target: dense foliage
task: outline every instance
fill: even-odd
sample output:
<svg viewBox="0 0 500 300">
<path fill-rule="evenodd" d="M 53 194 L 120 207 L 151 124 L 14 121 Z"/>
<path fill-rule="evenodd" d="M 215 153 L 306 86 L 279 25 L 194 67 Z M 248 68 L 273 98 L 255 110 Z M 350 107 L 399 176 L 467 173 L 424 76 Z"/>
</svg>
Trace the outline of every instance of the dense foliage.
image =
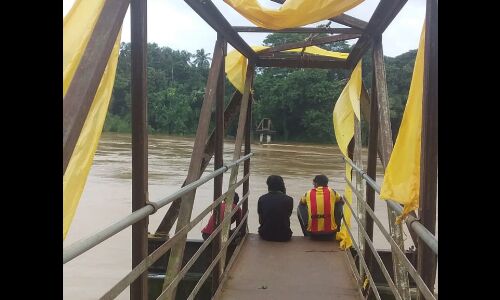
<svg viewBox="0 0 500 300">
<path fill-rule="evenodd" d="M 256 71 L 254 84 L 255 98 L 253 117 L 254 127 L 263 118 L 271 118 L 277 136 L 273 139 L 318 142 L 334 142 L 332 123 L 332 110 L 349 76 L 346 70 L 293 69 L 277 68 L 261 68 Z M 156 44 L 148 44 L 148 65 L 147 69 L 148 91 L 148 116 L 150 132 L 185 135 L 194 134 L 196 130 L 206 82 L 209 70 L 211 54 L 202 49 L 192 53 L 172 49 L 168 47 L 160 47 Z M 130 74 L 131 65 L 130 58 L 130 43 L 122 43 L 113 92 L 104 131 L 129 132 L 131 119 Z M 397 132 L 405 105 L 417 50 L 412 50 L 394 58 L 385 57 L 387 79 L 393 131 Z M 303 34 L 269 34 L 263 44 L 269 46 L 304 40 L 308 36 Z M 371 56 L 367 55 L 363 59 L 363 79 L 367 88 L 371 88 Z M 346 42 L 339 42 L 329 46 L 323 46 L 326 50 L 348 52 L 350 47 Z M 235 89 L 226 81 L 225 103 Z M 367 125 L 363 124 L 363 136 L 367 136 Z M 227 133 L 231 135 L 235 133 L 234 124 Z"/>
</svg>

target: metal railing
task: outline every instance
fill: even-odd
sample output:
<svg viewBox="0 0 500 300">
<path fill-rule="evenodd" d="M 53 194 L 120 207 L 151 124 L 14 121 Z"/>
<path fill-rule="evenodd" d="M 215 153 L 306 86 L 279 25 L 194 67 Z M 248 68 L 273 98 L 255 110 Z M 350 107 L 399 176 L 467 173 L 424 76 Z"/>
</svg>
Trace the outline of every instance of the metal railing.
<svg viewBox="0 0 500 300">
<path fill-rule="evenodd" d="M 362 204 L 363 208 L 372 218 L 374 222 L 378 227 L 385 238 L 395 250 L 391 255 L 397 255 L 399 261 L 403 262 L 405 269 L 413 279 L 425 299 L 436 299 L 435 297 L 426 285 L 417 271 L 380 221 L 376 216 L 374 212 L 366 202 L 363 195 L 360 193 L 348 178 L 343 176 L 349 186 L 356 195 L 358 203 Z M 358 215 L 347 201 L 344 202 L 351 212 L 358 225 L 358 229 L 364 238 L 380 268 L 393 294 L 396 299 L 402 299 L 402 298 L 380 256 L 376 250 Z M 409 216 L 406 220 L 409 226 L 415 230 L 415 232 L 436 255 L 438 255 L 438 241 L 435 236 L 431 233 L 413 217 Z M 360 250 L 350 229 L 344 221 L 344 224 L 351 238 L 354 247 L 358 254 L 360 265 L 360 270 L 362 267 L 368 278 L 370 286 L 373 291 L 376 298 L 380 300 L 380 296 L 370 271 Z M 360 173 L 365 181 L 380 195 L 380 186 L 361 169 L 354 164 L 349 158 L 343 157 L 345 162 L 349 163 L 355 171 Z M 349 251 L 348 253 L 348 259 L 358 284 L 362 284 L 363 280 L 357 270 L 354 259 Z M 390 200 L 386 200 L 390 208 L 401 214 L 402 210 L 401 206 L 397 203 Z"/>
<path fill-rule="evenodd" d="M 180 189 L 176 192 L 156 202 L 147 202 L 148 205 L 138 210 L 121 220 L 97 233 L 72 244 L 64 249 L 63 254 L 63 264 L 80 255 L 126 228 L 146 217 L 154 213 L 159 209 L 200 186 L 219 175 L 237 166 L 251 157 L 253 152 L 235 161 L 222 167 L 202 178 Z M 225 199 L 228 194 L 234 192 L 238 187 L 249 179 L 250 174 L 246 174 L 240 181 L 229 187 L 227 191 L 215 200 L 195 218 L 159 247 L 134 268 L 99 299 L 114 299 L 127 287 L 160 258 L 179 241 L 210 212 Z M 232 217 L 245 202 L 248 201 L 249 192 L 244 195 L 235 208 L 233 208 L 230 214 L 224 216 L 220 223 L 176 276 L 166 289 L 161 294 L 157 299 L 164 299 L 172 289 L 176 288 L 179 283 L 214 238 L 222 229 L 224 222 L 229 222 Z M 194 298 L 216 264 L 220 260 L 222 253 L 233 240 L 248 217 L 248 211 L 246 211 L 239 224 L 229 239 L 221 247 L 219 253 L 200 279 L 190 295 L 189 300 Z M 228 270 L 240 248 L 242 244 L 241 242 L 234 251 L 230 262 L 224 271 Z M 222 274 L 221 277 L 225 276 L 227 274 Z"/>
<path fill-rule="evenodd" d="M 236 166 L 248 159 L 254 154 L 250 153 L 242 158 L 224 166 L 196 181 L 183 187 L 176 192 L 156 202 L 148 202 L 146 206 L 134 212 L 128 216 L 104 229 L 86 238 L 84 238 L 70 245 L 63 250 L 63 264 L 68 262 L 89 250 L 128 227 L 143 219 L 147 216 L 154 214 L 157 210 L 179 198 L 219 175 Z"/>
</svg>

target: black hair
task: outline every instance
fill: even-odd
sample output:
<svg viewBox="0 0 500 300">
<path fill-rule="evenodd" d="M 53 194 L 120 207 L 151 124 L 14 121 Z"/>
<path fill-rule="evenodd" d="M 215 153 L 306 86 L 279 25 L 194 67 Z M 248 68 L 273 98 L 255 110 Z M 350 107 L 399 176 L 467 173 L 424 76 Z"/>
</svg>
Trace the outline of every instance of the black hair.
<svg viewBox="0 0 500 300">
<path fill-rule="evenodd" d="M 315 183 L 319 186 L 327 186 L 328 184 L 328 177 L 324 175 L 317 175 L 313 180 L 314 184 Z"/>
<path fill-rule="evenodd" d="M 280 191 L 284 193 L 286 193 L 286 190 L 283 178 L 281 176 L 277 175 L 270 175 L 267 179 L 266 184 L 267 182 L 268 187 L 268 191 Z"/>
<path fill-rule="evenodd" d="M 234 195 L 233 200 L 233 204 L 237 204 L 239 201 L 239 196 L 237 192 L 235 192 Z M 226 196 L 226 199 L 225 197 L 224 201 L 225 203 L 228 199 L 228 196 Z"/>
</svg>

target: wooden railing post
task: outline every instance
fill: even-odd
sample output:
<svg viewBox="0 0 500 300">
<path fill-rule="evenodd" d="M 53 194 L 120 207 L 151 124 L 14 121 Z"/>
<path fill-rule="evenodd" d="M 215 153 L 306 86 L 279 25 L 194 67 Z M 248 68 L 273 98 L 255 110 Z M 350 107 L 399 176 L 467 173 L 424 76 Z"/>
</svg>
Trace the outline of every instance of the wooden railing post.
<svg viewBox="0 0 500 300">
<path fill-rule="evenodd" d="M 420 222 L 433 234 L 435 234 L 436 224 L 437 175 L 438 147 L 438 38 L 438 5 L 437 0 L 427 0 L 426 7 L 424 70 L 424 78 L 422 112 L 421 158 L 420 167 L 420 185 L 419 214 Z M 437 257 L 427 245 L 419 239 L 417 269 L 423 280 L 432 293 L 434 290 L 437 262 Z M 418 299 L 423 299 L 423 295 L 419 293 Z"/>
<path fill-rule="evenodd" d="M 377 94 L 380 132 L 380 139 L 382 146 L 382 154 L 381 159 L 384 170 L 386 169 L 393 148 L 393 144 L 390 120 L 388 97 L 382 43 L 382 39 L 379 35 L 373 45 L 373 65 L 375 72 L 376 88 L 373 92 Z M 408 274 L 405 267 L 397 255 L 395 249 L 392 249 L 392 256 L 394 272 L 394 280 L 403 300 L 410 300 Z M 387 205 L 389 225 L 391 235 L 398 245 L 401 250 L 404 251 L 403 229 L 401 224 L 396 224 L 396 213 Z"/>
<path fill-rule="evenodd" d="M 379 148 L 378 137 L 378 132 L 379 126 L 377 93 L 372 91 L 376 91 L 376 81 L 375 70 L 373 68 L 371 101 L 370 106 L 370 116 L 368 150 L 367 175 L 376 180 L 376 175 L 377 153 Z M 366 194 L 366 201 L 368 206 L 375 212 L 375 190 L 369 185 L 367 185 Z M 366 231 L 370 239 L 373 241 L 373 219 L 370 214 L 366 212 L 365 218 L 366 227 Z M 369 251 L 365 251 L 365 260 L 369 270 L 373 272 L 373 254 Z M 368 249 L 368 242 L 364 241 L 365 249 Z"/>
<path fill-rule="evenodd" d="M 240 111 L 234 150 L 233 155 L 233 162 L 241 157 L 241 147 L 242 147 L 245 130 L 245 124 L 247 121 L 247 113 L 251 99 L 250 92 L 253 80 L 254 72 L 254 65 L 249 64 L 247 68 L 246 74 L 244 91 Z M 222 237 L 222 243 L 225 243 L 228 239 L 228 238 L 231 221 L 229 218 L 223 222 Z M 231 171 L 228 187 L 231 188 L 236 183 L 238 174 L 239 166 L 235 166 Z M 234 196 L 234 190 L 228 193 L 225 210 L 225 215 L 229 214 L 232 207 Z M 223 250 L 220 263 L 221 270 L 224 270 L 227 248 Z"/>
<path fill-rule="evenodd" d="M 131 87 L 132 109 L 132 211 L 138 210 L 145 206 L 148 199 L 148 134 L 147 130 L 148 126 L 147 115 L 147 75 L 146 71 L 147 63 L 147 5 L 146 1 L 140 0 L 131 0 Z M 141 263 L 148 255 L 148 228 L 149 218 L 147 217 L 132 226 L 132 268 Z M 144 300 L 148 299 L 148 272 L 146 271 L 132 283 L 130 289 L 130 300 Z"/>
<path fill-rule="evenodd" d="M 216 117 L 215 140 L 214 171 L 223 166 L 223 155 L 224 133 L 224 92 L 225 86 L 224 82 L 225 78 L 224 72 L 225 66 L 224 60 L 227 49 L 227 44 L 222 37 L 219 33 L 216 39 L 220 40 L 223 50 L 223 58 L 221 64 L 221 68 L 218 80 L 216 96 Z M 223 173 L 214 178 L 214 193 L 213 200 L 217 199 L 222 195 Z M 213 269 L 212 274 L 212 297 L 215 293 L 219 285 L 220 271 L 218 263 Z M 216 258 L 221 248 L 221 237 L 220 232 L 214 237 L 212 244 L 212 262 Z M 213 213 L 215 222 L 213 228 L 217 228 L 220 223 L 220 211 L 221 205 L 219 204 L 214 208 Z"/>
<path fill-rule="evenodd" d="M 354 139 L 355 143 L 354 154 L 354 163 L 363 170 L 362 155 L 361 127 L 361 121 L 355 117 L 354 120 L 355 134 Z M 357 209 L 357 213 L 363 227 L 365 227 L 365 214 L 364 205 L 359 202 L 365 200 L 358 198 L 358 194 L 354 193 L 352 194 L 356 196 Z M 359 172 L 355 172 L 356 176 L 356 188 L 360 195 L 364 195 L 364 188 L 362 176 Z M 361 231 L 361 227 L 358 227 L 358 243 L 360 250 L 360 255 L 365 256 L 364 238 Z M 364 278 L 364 269 L 360 267 L 360 274 L 361 278 Z"/>
<path fill-rule="evenodd" d="M 246 155 L 251 152 L 251 145 L 252 123 L 252 109 L 253 97 L 251 94 L 249 101 L 249 106 L 247 112 L 247 117 L 245 127 L 245 150 L 244 154 Z M 250 158 L 244 162 L 244 176 L 250 173 Z M 243 195 L 249 194 L 249 187 L 250 177 L 243 184 Z M 248 200 L 243 203 L 242 214 L 245 215 L 248 210 Z M 246 235 L 248 232 L 248 219 L 246 219 L 243 226 Z"/>
</svg>

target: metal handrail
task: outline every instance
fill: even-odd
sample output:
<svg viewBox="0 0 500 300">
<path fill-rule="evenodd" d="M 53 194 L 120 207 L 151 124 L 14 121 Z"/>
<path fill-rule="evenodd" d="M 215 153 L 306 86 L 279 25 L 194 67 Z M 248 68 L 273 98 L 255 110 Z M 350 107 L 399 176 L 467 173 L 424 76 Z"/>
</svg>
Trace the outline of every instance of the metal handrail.
<svg viewBox="0 0 500 300">
<path fill-rule="evenodd" d="M 404 263 L 407 271 L 412 277 L 425 298 L 428 299 L 435 299 L 434 295 L 432 294 L 427 286 L 401 249 L 397 245 L 397 244 L 384 227 L 373 211 L 362 198 L 358 191 L 356 190 L 351 182 L 345 178 L 346 181 L 358 198 L 358 201 L 363 204 L 365 209 L 370 215 L 379 228 L 386 239 L 393 247 L 396 251 L 395 252 L 400 258 Z M 360 229 L 361 229 L 364 236 L 372 251 L 372 252 L 376 250 L 372 247 L 372 242 L 369 238 L 366 232 L 359 219 L 355 214 L 352 208 L 348 202 L 343 202 L 346 203 L 353 213 L 353 216 L 357 222 Z M 380 265 L 381 261 L 380 260 L 379 264 L 381 268 L 385 269 L 385 266 Z"/>
<path fill-rule="evenodd" d="M 436 237 L 416 219 L 412 216 L 408 216 L 405 221 L 415 232 L 420 239 L 438 256 L 438 241 Z M 379 185 L 361 169 L 357 166 L 348 157 L 343 157 L 344 161 L 348 163 L 352 166 L 355 171 L 359 172 L 369 185 L 379 194 L 380 194 L 381 189 Z M 402 209 L 399 203 L 397 203 L 391 200 L 387 199 L 388 206 L 395 211 L 400 214 L 402 213 Z"/>
<path fill-rule="evenodd" d="M 357 286 L 358 290 L 362 296 L 364 294 L 362 288 L 364 284 L 363 280 L 361 279 L 361 275 L 359 271 L 354 258 L 351 251 L 346 251 L 347 262 L 348 262 L 351 268 L 352 273 L 357 283 Z M 359 253 L 358 249 L 356 249 L 357 253 Z"/>
<path fill-rule="evenodd" d="M 218 254 L 214 259 L 207 269 L 204 274 L 197 283 L 193 289 L 193 290 L 187 299 L 188 300 L 193 300 L 194 298 L 197 294 L 202 285 L 208 277 L 218 261 L 219 261 L 224 251 L 236 236 L 236 234 L 240 229 L 245 222 L 245 220 L 248 218 L 249 212 L 248 210 L 243 217 L 240 223 L 235 229 L 233 234 L 225 243 Z M 228 270 L 227 267 L 226 270 Z"/>
<path fill-rule="evenodd" d="M 223 228 L 222 223 L 227 219 L 232 217 L 238 210 L 245 201 L 247 201 L 249 193 L 245 194 L 242 199 L 232 210 L 230 214 L 224 216 L 220 223 L 216 228 L 210 235 L 208 239 L 204 241 L 200 247 L 191 258 L 179 272 L 169 285 L 162 292 L 158 298 L 161 299 L 162 295 L 167 294 L 171 289 L 175 288 L 196 261 L 202 253 L 208 246 L 215 237 Z M 247 176 L 240 181 L 242 182 L 249 177 L 248 173 Z M 236 230 L 233 234 L 237 234 Z"/>
<path fill-rule="evenodd" d="M 250 153 L 235 161 L 220 168 L 206 176 L 183 187 L 176 192 L 156 202 L 148 202 L 147 205 L 108 227 L 86 238 L 84 238 L 70 245 L 63 250 L 63 264 L 68 262 L 89 250 L 128 227 L 150 215 L 155 213 L 160 208 L 172 202 L 217 176 L 238 165 L 251 157 L 254 153 Z"/>
<path fill-rule="evenodd" d="M 344 201 L 344 202 L 352 212 L 352 218 L 353 216 L 358 224 L 358 229 L 360 229 L 362 234 L 368 245 L 372 251 L 376 260 L 379 265 L 381 270 L 391 289 L 396 299 L 402 299 L 400 294 L 395 285 L 391 277 L 380 256 L 376 250 L 374 246 L 359 219 L 355 212 L 351 206 L 348 201 Z M 351 233 L 351 238 L 354 245 L 354 238 Z M 350 232 L 349 228 L 346 224 L 346 229 Z M 360 257 L 364 256 L 360 252 Z M 350 183 L 347 179 L 346 182 Z"/>
<path fill-rule="evenodd" d="M 219 197 L 194 219 L 180 230 L 173 236 L 160 246 L 133 269 L 100 298 L 101 300 L 106 299 L 113 299 L 117 296 L 146 270 L 170 249 L 190 230 L 195 226 L 226 197 L 229 192 L 235 189 L 248 179 L 249 175 L 249 173 L 232 187 L 228 188 L 228 190 Z"/>
<path fill-rule="evenodd" d="M 375 281 L 373 279 L 370 271 L 364 259 L 363 255 L 358 255 L 360 261 L 362 266 L 364 269 L 367 276 L 368 277 L 370 286 L 372 289 L 376 298 L 379 300 L 381 300 L 381 298 L 377 289 L 375 285 Z M 359 248 L 354 238 L 352 233 L 347 225 L 344 219 L 344 224 L 348 232 L 351 237 L 351 240 L 353 245 L 358 252 L 359 254 Z M 398 293 L 394 294 L 397 295 L 401 300 L 401 298 Z M 389 275 L 389 279 L 392 283 L 392 278 L 391 280 Z"/>
</svg>

